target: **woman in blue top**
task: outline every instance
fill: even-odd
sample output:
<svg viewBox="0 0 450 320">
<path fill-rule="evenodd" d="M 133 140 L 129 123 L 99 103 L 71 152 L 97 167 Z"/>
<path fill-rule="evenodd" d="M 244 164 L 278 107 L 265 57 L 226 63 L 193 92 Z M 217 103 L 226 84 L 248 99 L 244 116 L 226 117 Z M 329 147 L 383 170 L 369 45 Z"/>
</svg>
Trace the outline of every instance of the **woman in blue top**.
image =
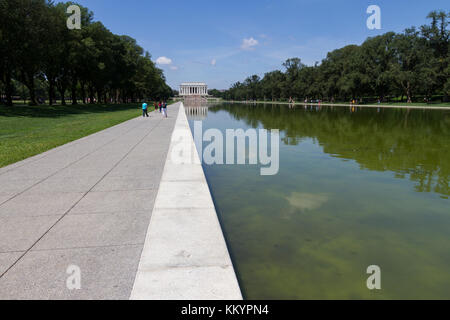
<svg viewBox="0 0 450 320">
<path fill-rule="evenodd" d="M 143 115 L 143 117 L 149 117 L 147 107 L 147 103 L 144 102 L 142 105 Z"/>
</svg>

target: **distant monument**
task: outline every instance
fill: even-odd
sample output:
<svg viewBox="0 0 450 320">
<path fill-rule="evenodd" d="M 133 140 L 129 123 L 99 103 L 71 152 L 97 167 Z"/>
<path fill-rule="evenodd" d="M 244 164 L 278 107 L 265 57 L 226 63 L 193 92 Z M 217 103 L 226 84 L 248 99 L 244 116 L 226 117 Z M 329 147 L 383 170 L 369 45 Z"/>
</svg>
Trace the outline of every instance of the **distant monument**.
<svg viewBox="0 0 450 320">
<path fill-rule="evenodd" d="M 200 82 L 187 82 L 181 84 L 180 87 L 179 95 L 184 97 L 189 96 L 208 96 L 208 91 L 206 83 Z"/>
<path fill-rule="evenodd" d="M 207 104 L 208 90 L 206 83 L 202 82 L 185 82 L 180 85 L 179 96 L 182 97 L 186 105 L 191 106 L 201 106 Z"/>
</svg>

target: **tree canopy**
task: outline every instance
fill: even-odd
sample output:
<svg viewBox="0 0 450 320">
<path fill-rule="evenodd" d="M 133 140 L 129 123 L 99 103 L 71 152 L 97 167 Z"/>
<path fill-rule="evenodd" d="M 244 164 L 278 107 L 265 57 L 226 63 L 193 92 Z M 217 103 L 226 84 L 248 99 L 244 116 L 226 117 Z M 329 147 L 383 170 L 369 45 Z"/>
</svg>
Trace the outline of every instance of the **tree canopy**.
<svg viewBox="0 0 450 320">
<path fill-rule="evenodd" d="M 313 66 L 307 66 L 298 58 L 292 58 L 283 63 L 284 71 L 277 70 L 266 73 L 262 79 L 255 75 L 249 77 L 242 82 L 237 82 L 224 92 L 213 92 L 216 96 L 229 100 L 301 100 L 348 101 L 353 98 L 360 101 L 369 100 L 385 101 L 395 97 L 400 97 L 408 102 L 417 101 L 431 101 L 433 97 L 447 101 L 450 94 L 449 18 L 450 14 L 443 11 L 433 11 L 428 16 L 431 24 L 422 26 L 418 29 L 414 27 L 407 29 L 402 33 L 389 32 L 375 37 L 370 37 L 361 45 L 349 45 L 328 53 L 325 59 Z"/>
<path fill-rule="evenodd" d="M 5 104 L 12 105 L 14 95 L 26 95 L 32 105 L 47 99 L 50 104 L 54 103 L 58 94 L 62 104 L 66 103 L 67 96 L 75 105 L 79 100 L 85 102 L 133 102 L 144 98 L 151 99 L 166 99 L 172 95 L 172 90 L 167 84 L 162 70 L 156 67 L 151 59 L 151 55 L 138 45 L 135 39 L 128 36 L 112 34 L 101 22 L 93 20 L 93 13 L 87 8 L 73 2 L 55 4 L 51 1 L 43 0 L 0 0 L 0 92 Z M 81 10 L 81 29 L 69 29 L 66 22 L 70 15 L 67 12 L 67 8 L 75 3 Z"/>
</svg>

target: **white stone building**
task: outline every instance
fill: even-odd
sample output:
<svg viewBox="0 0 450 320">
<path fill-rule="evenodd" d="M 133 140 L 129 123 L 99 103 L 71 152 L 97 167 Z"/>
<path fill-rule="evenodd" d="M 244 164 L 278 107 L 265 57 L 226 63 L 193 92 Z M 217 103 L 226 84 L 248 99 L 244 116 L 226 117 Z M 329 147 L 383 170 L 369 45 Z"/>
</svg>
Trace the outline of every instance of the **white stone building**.
<svg viewBox="0 0 450 320">
<path fill-rule="evenodd" d="M 208 94 L 208 89 L 206 83 L 200 82 L 185 82 L 187 83 L 182 83 L 180 86 L 179 95 L 184 97 L 189 96 L 207 96 Z"/>
</svg>

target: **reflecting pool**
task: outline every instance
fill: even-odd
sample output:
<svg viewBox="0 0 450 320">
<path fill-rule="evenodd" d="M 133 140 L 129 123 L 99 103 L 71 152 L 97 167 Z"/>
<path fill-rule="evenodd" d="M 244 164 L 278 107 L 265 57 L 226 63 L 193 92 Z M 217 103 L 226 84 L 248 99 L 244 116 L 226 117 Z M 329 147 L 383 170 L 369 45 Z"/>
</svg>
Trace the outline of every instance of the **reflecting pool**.
<svg viewBox="0 0 450 320">
<path fill-rule="evenodd" d="M 194 120 L 202 120 L 204 130 L 211 128 L 224 129 L 247 128 L 280 129 L 280 166 L 278 174 L 273 176 L 260 176 L 260 166 L 240 165 L 203 165 L 244 296 L 248 299 L 409 299 L 450 298 L 450 111 L 302 106 L 223 104 L 214 106 L 189 121 L 192 129 Z M 369 290 L 366 285 L 367 269 L 371 264 L 381 267 L 381 290 Z"/>
</svg>

